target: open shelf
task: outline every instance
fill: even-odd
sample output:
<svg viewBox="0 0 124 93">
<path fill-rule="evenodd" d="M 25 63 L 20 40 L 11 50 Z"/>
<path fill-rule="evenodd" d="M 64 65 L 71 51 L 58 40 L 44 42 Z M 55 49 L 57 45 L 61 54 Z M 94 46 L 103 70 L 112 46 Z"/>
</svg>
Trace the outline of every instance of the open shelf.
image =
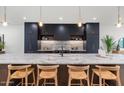
<svg viewBox="0 0 124 93">
<path fill-rule="evenodd" d="M 38 40 L 54 40 L 54 35 L 40 35 L 39 37 L 41 38 Z"/>
</svg>

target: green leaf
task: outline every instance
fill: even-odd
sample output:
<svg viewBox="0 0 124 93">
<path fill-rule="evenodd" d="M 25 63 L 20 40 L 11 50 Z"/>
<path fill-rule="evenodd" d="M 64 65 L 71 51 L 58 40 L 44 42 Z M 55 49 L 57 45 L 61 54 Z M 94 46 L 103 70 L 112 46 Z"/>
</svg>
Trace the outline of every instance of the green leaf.
<svg viewBox="0 0 124 93">
<path fill-rule="evenodd" d="M 107 35 L 102 39 L 103 44 L 104 43 L 105 44 L 107 53 L 110 53 L 108 52 L 112 51 L 114 44 L 115 46 L 116 41 L 114 41 L 114 40 L 111 36 Z"/>
<path fill-rule="evenodd" d="M 4 47 L 4 46 L 3 42 L 0 42 L 0 49 L 3 49 Z"/>
</svg>

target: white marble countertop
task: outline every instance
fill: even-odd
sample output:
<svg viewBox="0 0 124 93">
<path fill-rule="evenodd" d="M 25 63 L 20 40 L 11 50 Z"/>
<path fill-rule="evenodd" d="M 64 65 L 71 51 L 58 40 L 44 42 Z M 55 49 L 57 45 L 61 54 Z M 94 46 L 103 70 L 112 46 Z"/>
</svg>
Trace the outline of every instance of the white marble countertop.
<svg viewBox="0 0 124 93">
<path fill-rule="evenodd" d="M 45 54 L 41 53 L 43 54 L 27 53 L 29 54 L 1 54 L 0 57 L 0 64 L 124 64 L 124 55 L 118 54 L 113 54 L 109 56 L 103 57 L 98 56 L 98 54 L 64 54 L 64 55 L 62 58 L 61 55 L 57 54 Z"/>
</svg>

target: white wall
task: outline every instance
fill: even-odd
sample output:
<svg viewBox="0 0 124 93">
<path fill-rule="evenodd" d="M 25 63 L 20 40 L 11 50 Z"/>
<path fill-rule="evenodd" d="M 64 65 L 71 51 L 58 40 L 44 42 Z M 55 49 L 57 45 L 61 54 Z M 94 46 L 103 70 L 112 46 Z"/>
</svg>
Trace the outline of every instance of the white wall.
<svg viewBox="0 0 124 93">
<path fill-rule="evenodd" d="M 23 25 L 10 25 L 6 27 L 4 27 L 0 25 L 0 33 L 6 34 L 5 35 L 5 41 L 6 45 L 5 50 L 9 53 L 24 53 L 24 29 Z M 114 39 L 116 40 L 120 38 L 120 37 L 124 37 L 124 27 L 120 28 L 116 28 L 113 24 L 113 26 L 104 25 L 100 25 L 100 39 L 107 34 L 113 36 Z"/>
<path fill-rule="evenodd" d="M 124 26 L 120 28 L 115 27 L 117 26 L 111 25 L 102 25 L 101 23 L 100 28 L 100 47 L 102 44 L 101 45 L 101 40 L 105 35 L 109 35 L 113 37 L 115 41 L 117 41 L 122 37 L 124 37 Z"/>
<path fill-rule="evenodd" d="M 24 29 L 23 25 L 9 25 L 6 27 L 4 27 L 0 25 L 0 34 L 4 34 L 5 38 L 5 48 L 6 52 L 11 53 L 24 53 Z"/>
<path fill-rule="evenodd" d="M 115 39 L 117 40 L 118 39 L 122 37 L 124 37 L 124 27 L 118 28 L 114 26 L 109 26 L 111 25 L 107 26 L 109 25 L 100 25 L 100 38 L 104 37 L 106 34 L 110 35 Z"/>
</svg>

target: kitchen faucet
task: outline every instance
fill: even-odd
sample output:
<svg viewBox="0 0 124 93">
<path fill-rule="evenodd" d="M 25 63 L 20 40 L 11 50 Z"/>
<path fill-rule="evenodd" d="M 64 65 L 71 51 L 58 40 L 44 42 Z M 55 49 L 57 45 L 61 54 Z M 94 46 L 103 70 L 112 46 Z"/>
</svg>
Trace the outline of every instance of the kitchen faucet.
<svg viewBox="0 0 124 93">
<path fill-rule="evenodd" d="M 63 44 L 61 47 L 60 54 L 62 58 L 63 56 Z"/>
</svg>

